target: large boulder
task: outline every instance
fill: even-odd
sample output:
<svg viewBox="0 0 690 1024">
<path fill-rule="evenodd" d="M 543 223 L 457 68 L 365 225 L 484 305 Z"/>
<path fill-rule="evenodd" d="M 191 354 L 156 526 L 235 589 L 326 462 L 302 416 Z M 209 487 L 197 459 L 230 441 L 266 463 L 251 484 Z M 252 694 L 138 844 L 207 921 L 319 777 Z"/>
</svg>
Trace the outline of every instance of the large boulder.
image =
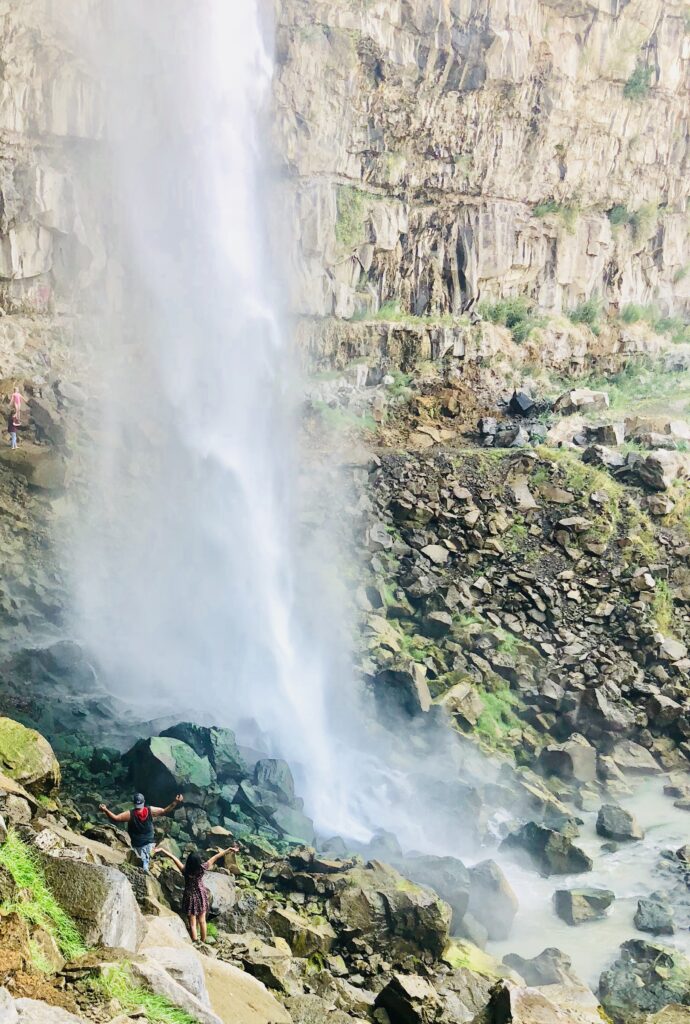
<svg viewBox="0 0 690 1024">
<path fill-rule="evenodd" d="M 524 958 L 517 954 L 508 954 L 503 959 L 504 964 L 519 975 L 531 986 L 566 985 L 579 981 L 572 970 L 572 962 L 569 956 L 556 948 L 550 947 L 545 949 L 537 956 L 533 958 Z"/>
<path fill-rule="evenodd" d="M 588 388 L 577 388 L 564 393 L 556 400 L 552 411 L 566 415 L 577 413 L 586 413 L 606 410 L 609 406 L 609 397 L 606 392 L 593 390 Z"/>
<path fill-rule="evenodd" d="M 554 907 L 557 915 L 567 923 L 574 926 L 587 921 L 599 919 L 606 916 L 606 912 L 614 901 L 615 895 L 611 890 L 588 888 L 580 889 L 558 890 L 554 894 Z"/>
<path fill-rule="evenodd" d="M 85 1024 L 85 1018 L 77 1016 L 60 1007 L 54 1006 L 41 1001 L 27 998 L 15 1000 L 14 1009 L 17 1015 L 14 1019 L 11 1015 L 7 1017 L 7 1024 L 11 1024 L 13 1019 L 19 1024 Z M 6 1024 L 5 1018 L 0 1018 L 2 1024 Z"/>
<path fill-rule="evenodd" d="M 33 794 L 49 794 L 60 784 L 60 766 L 50 745 L 41 734 L 8 718 L 0 718 L 0 770 Z"/>
<path fill-rule="evenodd" d="M 554 775 L 566 781 L 595 782 L 597 775 L 597 758 L 596 749 L 583 737 L 575 733 L 569 740 L 562 744 L 553 744 L 542 748 L 539 757 L 539 768 L 547 776 Z"/>
<path fill-rule="evenodd" d="M 599 811 L 596 824 L 597 833 L 602 837 L 616 841 L 640 840 L 644 838 L 644 832 L 632 814 L 620 806 L 612 804 L 602 805 Z"/>
<path fill-rule="evenodd" d="M 275 792 L 282 803 L 292 805 L 295 800 L 295 790 L 293 777 L 287 762 L 280 759 L 264 758 L 257 761 L 254 768 L 254 783 L 259 786 L 267 787 Z"/>
<path fill-rule="evenodd" d="M 313 821 L 297 809 L 286 806 L 280 806 L 271 814 L 271 821 L 283 835 L 311 845 L 315 842 L 315 833 Z"/>
<path fill-rule="evenodd" d="M 482 1018 L 483 1024 L 549 1024 L 601 1024 L 602 1019 L 596 1000 L 588 990 L 582 987 L 541 991 L 535 988 L 526 988 L 509 981 L 503 981 L 493 990 L 486 1013 Z"/>
<path fill-rule="evenodd" d="M 389 1019 L 397 1024 L 422 1024 L 435 1019 L 440 1008 L 439 998 L 429 981 L 416 975 L 394 974 L 388 983 L 377 995 L 375 1003 L 377 1008 L 382 1007 L 386 1012 Z"/>
<path fill-rule="evenodd" d="M 418 884 L 430 887 L 450 906 L 453 912 L 453 922 L 458 925 L 468 909 L 470 894 L 470 873 L 459 859 L 448 856 L 420 855 L 395 861 L 395 867 L 403 876 Z"/>
<path fill-rule="evenodd" d="M 470 868 L 470 885 L 469 912 L 486 928 L 489 940 L 499 941 L 508 938 L 519 906 L 517 898 L 500 867 L 492 860 L 485 860 Z"/>
<path fill-rule="evenodd" d="M 329 953 L 337 937 L 335 932 L 328 922 L 311 919 L 287 908 L 274 908 L 269 915 L 269 923 L 275 935 L 287 941 L 294 955 L 298 957 L 308 957 L 315 953 L 325 954 Z"/>
<path fill-rule="evenodd" d="M 646 1019 L 646 1014 L 654 1013 L 671 1003 L 690 1007 L 690 959 L 677 950 L 641 940 L 629 940 L 620 947 L 621 955 L 610 968 L 600 976 L 599 993 L 603 1007 L 616 1024 L 629 1024 Z"/>
<path fill-rule="evenodd" d="M 210 784 L 215 781 L 215 774 L 207 756 L 200 757 L 192 747 L 179 739 L 160 736 L 138 741 L 124 756 L 123 760 L 129 770 L 133 786 L 144 793 L 148 801 L 153 804 L 166 806 L 180 790 L 186 795 L 201 797 Z"/>
<path fill-rule="evenodd" d="M 502 842 L 501 849 L 526 857 L 538 868 L 542 875 L 547 877 L 554 874 L 575 874 L 591 870 L 593 862 L 587 854 L 573 843 L 571 839 L 562 833 L 534 822 L 529 822 L 509 834 Z"/>
<path fill-rule="evenodd" d="M 161 737 L 177 739 L 189 745 L 200 758 L 207 758 L 215 773 L 219 782 L 240 781 L 247 776 L 248 770 L 237 745 L 234 732 L 226 728 L 204 727 L 191 723 L 180 723 L 161 732 Z"/>
<path fill-rule="evenodd" d="M 408 881 L 393 869 L 375 860 L 366 865 L 328 878 L 334 892 L 330 900 L 330 918 L 337 931 L 347 931 L 352 938 L 363 937 L 371 946 L 389 956 L 410 955 L 438 959 L 447 944 L 450 929 L 451 908 L 431 890 Z"/>
<path fill-rule="evenodd" d="M 91 864 L 81 861 L 46 856 L 43 862 L 47 883 L 61 907 L 72 917 L 87 944 L 118 947 L 135 952 L 144 932 L 144 921 L 131 885 L 123 873 L 113 867 Z"/>
<path fill-rule="evenodd" d="M 218 871 L 206 873 L 204 883 L 210 895 L 210 914 L 224 923 L 228 920 L 228 916 L 235 906 L 237 901 L 237 894 L 234 879 L 228 874 Z"/>
</svg>

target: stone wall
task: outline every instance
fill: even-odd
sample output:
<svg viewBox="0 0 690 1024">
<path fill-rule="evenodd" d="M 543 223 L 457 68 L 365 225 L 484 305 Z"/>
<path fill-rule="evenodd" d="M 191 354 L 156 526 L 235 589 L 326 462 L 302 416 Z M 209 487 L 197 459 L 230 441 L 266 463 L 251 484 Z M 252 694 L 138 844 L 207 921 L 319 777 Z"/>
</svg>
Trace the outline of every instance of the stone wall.
<svg viewBox="0 0 690 1024">
<path fill-rule="evenodd" d="M 291 214 L 300 232 L 294 255 L 293 308 L 302 315 L 348 317 L 374 312 L 390 299 L 415 315 L 458 313 L 474 301 L 524 293 L 556 313 L 598 293 L 615 308 L 625 303 L 658 301 L 666 313 L 682 313 L 690 304 L 688 193 L 690 38 L 687 6 L 679 0 L 338 0 L 279 0 L 276 83 L 277 144 L 290 180 Z"/>
</svg>

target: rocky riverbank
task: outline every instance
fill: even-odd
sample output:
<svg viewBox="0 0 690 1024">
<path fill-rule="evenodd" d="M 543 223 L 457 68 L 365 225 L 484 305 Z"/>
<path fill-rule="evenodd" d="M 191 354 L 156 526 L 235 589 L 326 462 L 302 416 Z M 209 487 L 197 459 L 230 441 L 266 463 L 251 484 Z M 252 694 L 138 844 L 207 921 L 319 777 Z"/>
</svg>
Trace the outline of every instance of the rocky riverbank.
<svg viewBox="0 0 690 1024">
<path fill-rule="evenodd" d="M 288 765 L 262 758 L 253 766 L 253 784 L 239 781 L 244 809 L 244 828 L 218 811 L 213 795 L 218 779 L 240 779 L 247 770 L 230 732 L 180 725 L 165 737 L 142 740 L 121 760 L 122 785 L 145 783 L 162 800 L 176 787 L 185 793 L 186 804 L 161 825 L 161 845 L 180 854 L 193 845 L 210 850 L 229 841 L 229 826 L 243 836 L 240 854 L 227 856 L 221 869 L 207 876 L 212 902 L 212 944 L 194 949 L 173 909 L 179 906 L 179 875 L 156 859 L 148 877 L 138 868 L 123 830 L 94 821 L 93 806 L 104 792 L 94 772 L 85 790 L 72 778 L 59 789 L 60 769 L 49 745 L 40 735 L 6 719 L 0 721 L 2 840 L 0 854 L 3 1008 L 8 1020 L 65 1024 L 69 1021 L 126 1022 L 133 1020 L 305 1024 L 324 1021 L 428 1024 L 559 1021 L 595 1024 L 603 1018 L 596 998 L 577 978 L 566 955 L 549 948 L 533 961 L 513 955 L 502 964 L 457 934 L 457 921 L 476 913 L 475 926 L 496 935 L 507 935 L 517 902 L 497 863 L 488 860 L 467 871 L 456 857 L 400 857 L 396 866 L 347 852 L 345 843 L 335 838 L 308 848 L 285 836 L 280 850 L 267 839 L 266 824 L 277 808 L 296 804 Z M 601 999 L 614 1021 L 672 1021 L 681 1010 L 657 1013 L 667 1002 L 690 1003 L 690 962 L 678 952 L 641 940 L 626 943 L 619 960 L 601 979 Z M 569 893 L 563 909 L 575 922 L 602 915 L 607 907 L 604 895 L 584 890 Z M 535 844 L 539 830 L 559 838 L 558 854 L 552 841 L 540 848 L 552 866 L 568 845 L 566 834 L 535 825 L 528 843 Z M 449 902 L 409 878 L 435 881 Z M 369 853 L 383 849 L 392 842 L 383 836 L 373 839 Z"/>
</svg>

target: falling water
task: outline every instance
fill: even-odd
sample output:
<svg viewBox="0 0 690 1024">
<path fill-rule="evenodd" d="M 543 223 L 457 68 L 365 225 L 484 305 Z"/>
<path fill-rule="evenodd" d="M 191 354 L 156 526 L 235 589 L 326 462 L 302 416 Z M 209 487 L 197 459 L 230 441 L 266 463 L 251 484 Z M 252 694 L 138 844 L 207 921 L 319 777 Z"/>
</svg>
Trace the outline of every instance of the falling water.
<svg viewBox="0 0 690 1024">
<path fill-rule="evenodd" d="M 98 59 L 104 69 L 107 170 L 99 186 L 107 225 L 111 283 L 96 342 L 104 411 L 90 483 L 91 501 L 80 532 L 77 628 L 96 655 L 113 691 L 148 708 L 232 725 L 280 755 L 305 768 L 303 786 L 312 780 L 310 810 L 322 819 L 337 818 L 338 797 L 324 681 L 329 669 L 321 646 L 308 637 L 297 594 L 293 494 L 296 471 L 293 447 L 296 391 L 267 242 L 270 229 L 264 131 L 272 68 L 257 1 L 120 0 L 109 4 Z M 120 276 L 120 299 L 113 300 L 113 281 Z"/>
</svg>

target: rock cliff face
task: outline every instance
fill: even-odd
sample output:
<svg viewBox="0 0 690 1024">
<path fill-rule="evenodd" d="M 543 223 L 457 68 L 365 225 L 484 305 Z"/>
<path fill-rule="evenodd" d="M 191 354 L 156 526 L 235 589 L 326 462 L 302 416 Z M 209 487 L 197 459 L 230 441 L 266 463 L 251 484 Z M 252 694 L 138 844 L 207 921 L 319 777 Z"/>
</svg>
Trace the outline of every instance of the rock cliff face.
<svg viewBox="0 0 690 1024">
<path fill-rule="evenodd" d="M 351 318 L 377 312 L 383 303 L 394 302 L 403 312 L 421 316 L 459 313 L 477 300 L 527 294 L 547 311 L 562 311 L 598 293 L 614 308 L 626 303 L 658 301 L 666 312 L 682 312 L 690 300 L 688 201 L 690 34 L 687 5 L 677 0 L 373 0 L 280 0 L 277 44 L 276 99 L 278 146 L 288 171 L 299 238 L 294 306 L 302 316 Z"/>
</svg>

